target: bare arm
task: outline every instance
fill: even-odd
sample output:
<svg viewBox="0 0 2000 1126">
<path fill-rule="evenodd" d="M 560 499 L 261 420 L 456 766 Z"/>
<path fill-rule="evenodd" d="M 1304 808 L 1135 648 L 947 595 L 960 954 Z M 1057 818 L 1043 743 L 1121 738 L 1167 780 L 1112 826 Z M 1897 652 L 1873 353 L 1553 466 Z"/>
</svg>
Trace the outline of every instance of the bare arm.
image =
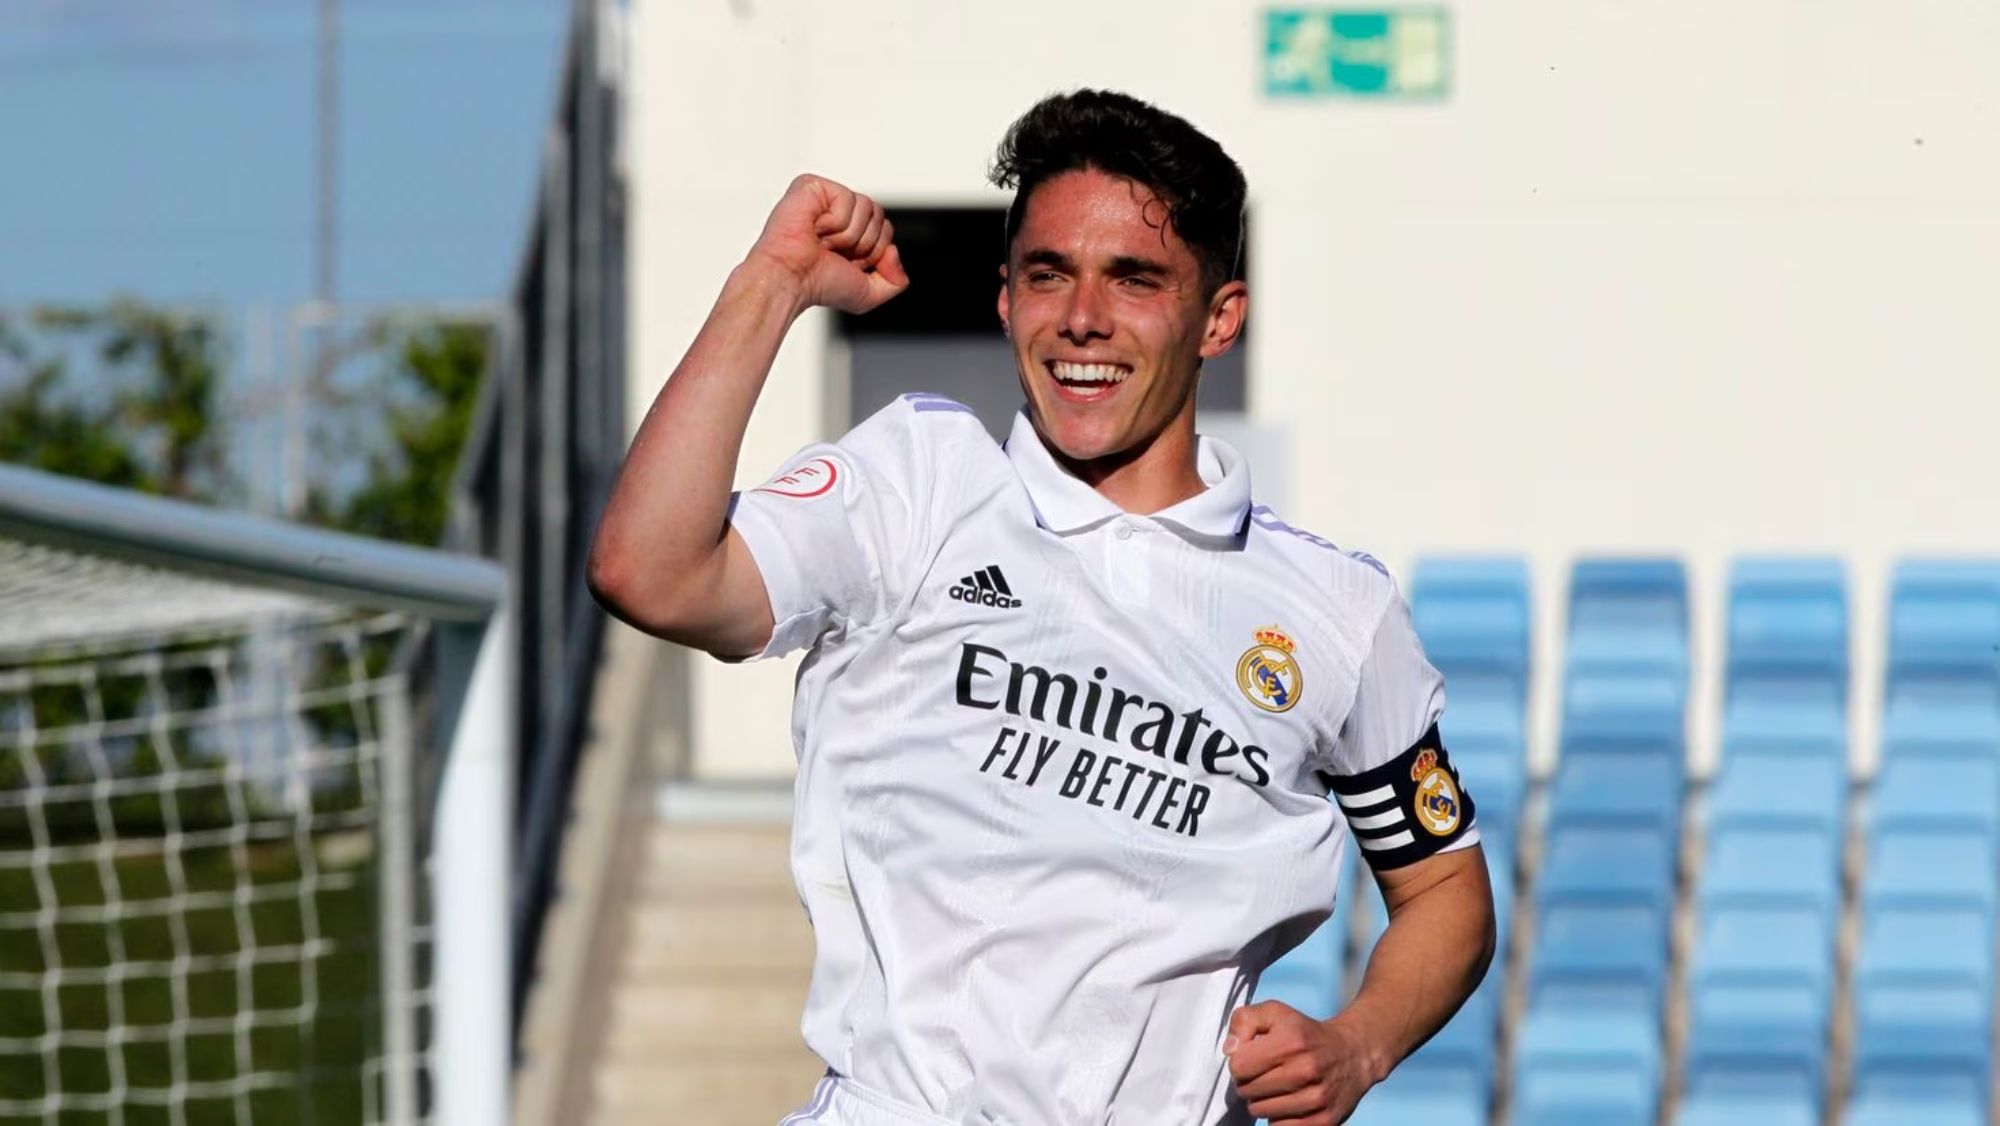
<svg viewBox="0 0 2000 1126">
<path fill-rule="evenodd" d="M 1404 867 L 1376 874 L 1389 913 L 1389 925 L 1371 955 L 1360 990 L 1346 1009 L 1322 1022 L 1274 1001 L 1241 1008 L 1232 1017 L 1226 1051 L 1238 1090 L 1252 1112 L 1278 1126 L 1314 1126 L 1345 1121 L 1365 1093 L 1434 1033 L 1456 1012 L 1484 976 L 1496 944 L 1491 892 L 1481 848 L 1475 846 L 1432 856 Z"/>
<path fill-rule="evenodd" d="M 881 305 L 908 285 L 893 239 L 893 228 L 875 202 L 827 179 L 801 175 L 775 207 L 755 247 L 729 277 L 703 327 L 651 406 L 628 451 L 592 545 L 586 576 L 593 594 L 611 613 L 648 633 L 730 658 L 751 655 L 767 644 L 774 625 L 764 584 L 746 544 L 725 523 L 731 488 L 749 417 L 791 323 L 807 309 L 822 305 L 860 314 Z"/>
<path fill-rule="evenodd" d="M 1482 849 L 1478 845 L 1436 855 L 1402 868 L 1376 874 L 1390 922 L 1369 958 L 1361 987 L 1352 1002 L 1334 1020 L 1348 1022 L 1372 1048 L 1377 1082 L 1443 1026 L 1483 979 L 1495 950 L 1496 940 L 1492 895 Z"/>
</svg>

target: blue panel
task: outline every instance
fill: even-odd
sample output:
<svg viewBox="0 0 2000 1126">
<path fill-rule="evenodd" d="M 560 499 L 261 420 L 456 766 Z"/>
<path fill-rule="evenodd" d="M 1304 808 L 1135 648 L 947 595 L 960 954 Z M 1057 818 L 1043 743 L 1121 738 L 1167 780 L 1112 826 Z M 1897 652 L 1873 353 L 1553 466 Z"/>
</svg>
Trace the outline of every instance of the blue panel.
<svg viewBox="0 0 2000 1126">
<path fill-rule="evenodd" d="M 1990 1066 L 1994 945 L 1990 915 L 1970 910 L 1877 910 L 1864 913 L 1860 960 L 1855 974 L 1856 1054 L 1854 1069 L 1857 1089 L 1868 1090 L 1871 1083 L 1901 1079 L 1925 1082 L 1957 1080 L 1983 1089 Z"/>
<path fill-rule="evenodd" d="M 1530 973 L 1531 1000 L 1538 1005 L 1545 998 L 1574 998 L 1580 1001 L 1614 999 L 1657 1010 L 1668 964 L 1667 913 L 1659 907 L 1567 905 L 1540 910 Z"/>
<path fill-rule="evenodd" d="M 2000 759 L 2000 684 L 1963 678 L 1941 679 L 1906 678 L 1902 684 L 1892 687 L 1886 703 L 1882 729 L 1883 759 L 1892 760 L 1911 757 L 1934 762 L 1938 757 Z"/>
<path fill-rule="evenodd" d="M 1870 833 L 1878 834 L 1903 830 L 2000 832 L 2000 762 L 1986 759 L 1956 759 L 1943 769 L 1928 756 L 1902 758 L 1884 762 L 1874 784 L 1869 814 Z"/>
<path fill-rule="evenodd" d="M 1664 910 L 1672 904 L 1677 857 L 1673 840 L 1658 830 L 1643 827 L 1625 828 L 1582 826 L 1551 833 L 1539 880 L 1538 898 L 1543 904 L 1572 903 L 1640 904 Z"/>
<path fill-rule="evenodd" d="M 1707 811 L 1709 836 L 1734 828 L 1766 829 L 1811 828 L 1836 836 L 1843 832 L 1847 783 L 1847 764 L 1830 759 L 1800 759 L 1766 755 L 1726 756 L 1719 778 L 1710 791 Z"/>
<path fill-rule="evenodd" d="M 1652 1012 L 1616 1007 L 1577 1009 L 1558 1006 L 1536 1006 L 1526 1015 L 1517 1052 L 1513 1122 L 1525 1126 L 1649 1126 L 1654 1121 L 1660 1089 L 1661 1048 L 1658 1022 Z"/>
<path fill-rule="evenodd" d="M 1488 830 L 1493 829 L 1504 835 L 1513 833 L 1518 823 L 1521 806 L 1528 784 L 1525 763 L 1519 753 L 1464 748 L 1462 744 L 1448 744 L 1450 757 L 1467 792 L 1471 794 L 1477 806 L 1477 823 L 1484 839 Z"/>
<path fill-rule="evenodd" d="M 2000 675 L 2000 619 L 2000 563 L 1967 561 L 1963 562 L 1909 562 L 1898 567 L 1892 590 L 1889 655 L 1889 674 L 1892 689 L 1910 675 L 1944 673 L 1992 678 Z"/>
<path fill-rule="evenodd" d="M 1695 987 L 1690 996 L 1685 1066 L 1690 1091 L 1730 1091 L 1791 1095 L 1815 1102 L 1823 1084 L 1828 1052 L 1832 993 L 1826 986 L 1732 984 Z"/>
<path fill-rule="evenodd" d="M 1683 677 L 1650 670 L 1630 671 L 1573 667 L 1565 679 L 1561 738 L 1564 754 L 1586 749 L 1611 751 L 1630 748 L 1681 754 L 1685 745 L 1686 686 Z"/>
<path fill-rule="evenodd" d="M 1572 576 L 1569 605 L 1567 657 L 1570 670 L 1593 669 L 1662 672 L 1673 678 L 1684 687 L 1687 673 L 1687 596 L 1685 570 L 1678 560 L 1584 560 L 1576 564 Z"/>
<path fill-rule="evenodd" d="M 1445 1026 L 1409 1058 L 1400 1069 L 1427 1075 L 1453 1073 L 1470 1077 L 1482 1096 L 1490 1089 L 1497 1044 L 1502 990 L 1496 978 L 1489 976 Z"/>
<path fill-rule="evenodd" d="M 1874 834 L 1869 844 L 1863 895 L 1864 911 L 1892 908 L 1969 907 L 1992 916 L 1996 898 L 1995 838 L 1988 832 L 1937 832 L 1914 830 L 1894 830 Z"/>
<path fill-rule="evenodd" d="M 1731 567 L 1726 681 L 1734 687 L 1751 678 L 1804 678 L 1807 674 L 1835 689 L 1835 703 L 1845 700 L 1848 660 L 1848 615 L 1843 568 L 1836 559 L 1744 558 Z"/>
<path fill-rule="evenodd" d="M 1411 601 L 1414 625 L 1431 661 L 1455 683 L 1474 676 L 1492 678 L 1519 707 L 1525 700 L 1530 658 L 1530 599 L 1526 564 L 1518 558 L 1500 559 L 1420 559 L 1413 573 Z"/>
<path fill-rule="evenodd" d="M 1505 691 L 1496 691 L 1491 684 L 1458 674 L 1446 674 L 1448 705 L 1441 720 L 1441 731 L 1454 758 L 1463 746 L 1472 745 L 1508 751 L 1519 757 L 1524 755 L 1526 726 L 1524 705 Z"/>
<path fill-rule="evenodd" d="M 1985 1100 L 1978 1094 L 1968 1091 L 1883 1090 L 1862 1092 L 1851 1104 L 1844 1121 L 1847 1126 L 1986 1126 Z"/>
<path fill-rule="evenodd" d="M 1820 1116 L 1816 1102 L 1804 1094 L 1787 1094 L 1723 1091 L 1702 1091 L 1683 1100 L 1674 1120 L 1675 1126 L 1819 1126 Z"/>
<path fill-rule="evenodd" d="M 1550 803 L 1550 833 L 1557 834 L 1574 827 L 1616 827 L 1649 829 L 1670 840 L 1679 838 L 1683 765 L 1680 757 L 1657 753 L 1616 754 L 1604 753 L 1577 753 L 1564 756 L 1559 764 Z"/>
<path fill-rule="evenodd" d="M 1423 1123 L 1427 1126 L 1485 1126 L 1489 1096 L 1485 1082 L 1468 1073 L 1422 1066 L 1413 1058 L 1367 1094 L 1348 1121 L 1351 1126 L 1406 1126 L 1410 1123 Z"/>
<path fill-rule="evenodd" d="M 1960 909 L 1896 910 L 1865 911 L 1856 984 L 1860 989 L 1878 983 L 1945 981 L 1979 993 L 1989 989 L 1993 967 L 1991 919 L 1979 911 Z"/>
<path fill-rule="evenodd" d="M 1824 685 L 1767 682 L 1747 684 L 1732 693 L 1725 707 L 1721 736 L 1724 759 L 1754 753 L 1829 759 L 1845 763 L 1848 749 L 1848 732 L 1844 704 Z"/>
<path fill-rule="evenodd" d="M 1797 986 L 1830 998 L 1834 984 L 1834 918 L 1814 909 L 1738 908 L 1719 910 L 1702 919 L 1691 980 L 1696 988 L 1725 983 Z"/>
<path fill-rule="evenodd" d="M 1731 827 L 1711 836 L 1698 895 L 1702 913 L 1733 907 L 1795 907 L 1811 909 L 1829 931 L 1839 913 L 1842 896 L 1840 880 L 1841 839 L 1832 829 L 1794 829 L 1752 830 Z"/>
</svg>

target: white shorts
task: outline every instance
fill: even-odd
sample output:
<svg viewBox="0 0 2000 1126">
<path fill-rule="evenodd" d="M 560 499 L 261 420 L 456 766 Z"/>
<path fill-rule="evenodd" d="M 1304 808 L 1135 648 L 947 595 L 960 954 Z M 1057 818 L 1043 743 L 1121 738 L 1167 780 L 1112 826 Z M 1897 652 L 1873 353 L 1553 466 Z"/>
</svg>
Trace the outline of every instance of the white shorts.
<svg viewBox="0 0 2000 1126">
<path fill-rule="evenodd" d="M 811 1100 L 779 1122 L 778 1126 L 959 1126 L 952 1121 L 893 1100 L 844 1078 L 830 1074 L 820 1081 Z"/>
</svg>

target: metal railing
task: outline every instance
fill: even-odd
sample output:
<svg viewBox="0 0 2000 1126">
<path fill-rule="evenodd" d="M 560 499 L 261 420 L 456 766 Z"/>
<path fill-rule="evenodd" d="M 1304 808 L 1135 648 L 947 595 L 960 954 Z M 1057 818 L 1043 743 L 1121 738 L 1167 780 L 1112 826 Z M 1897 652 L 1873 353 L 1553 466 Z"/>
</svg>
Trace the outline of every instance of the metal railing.
<svg viewBox="0 0 2000 1126">
<path fill-rule="evenodd" d="M 501 560 L 513 578 L 520 644 L 514 710 L 520 741 L 510 931 L 513 965 L 511 1012 L 518 1033 L 553 885 L 606 618 L 584 586 L 588 547 L 624 448 L 624 196 L 617 166 L 622 61 L 622 8 L 611 0 L 575 0 L 554 121 L 546 139 L 538 206 L 511 294 L 512 308 L 454 485 L 453 546 Z"/>
</svg>

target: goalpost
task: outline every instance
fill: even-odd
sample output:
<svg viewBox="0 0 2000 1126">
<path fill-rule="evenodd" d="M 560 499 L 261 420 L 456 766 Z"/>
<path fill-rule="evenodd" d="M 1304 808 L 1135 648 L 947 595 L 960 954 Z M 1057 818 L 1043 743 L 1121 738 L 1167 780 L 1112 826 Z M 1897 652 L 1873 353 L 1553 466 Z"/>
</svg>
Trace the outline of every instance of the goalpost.
<svg viewBox="0 0 2000 1126">
<path fill-rule="evenodd" d="M 456 1126 L 506 1123 L 510 1027 L 507 899 L 513 801 L 509 590 L 504 570 L 490 561 L 374 541 L 0 466 L 0 1123 L 435 1122 Z"/>
</svg>

